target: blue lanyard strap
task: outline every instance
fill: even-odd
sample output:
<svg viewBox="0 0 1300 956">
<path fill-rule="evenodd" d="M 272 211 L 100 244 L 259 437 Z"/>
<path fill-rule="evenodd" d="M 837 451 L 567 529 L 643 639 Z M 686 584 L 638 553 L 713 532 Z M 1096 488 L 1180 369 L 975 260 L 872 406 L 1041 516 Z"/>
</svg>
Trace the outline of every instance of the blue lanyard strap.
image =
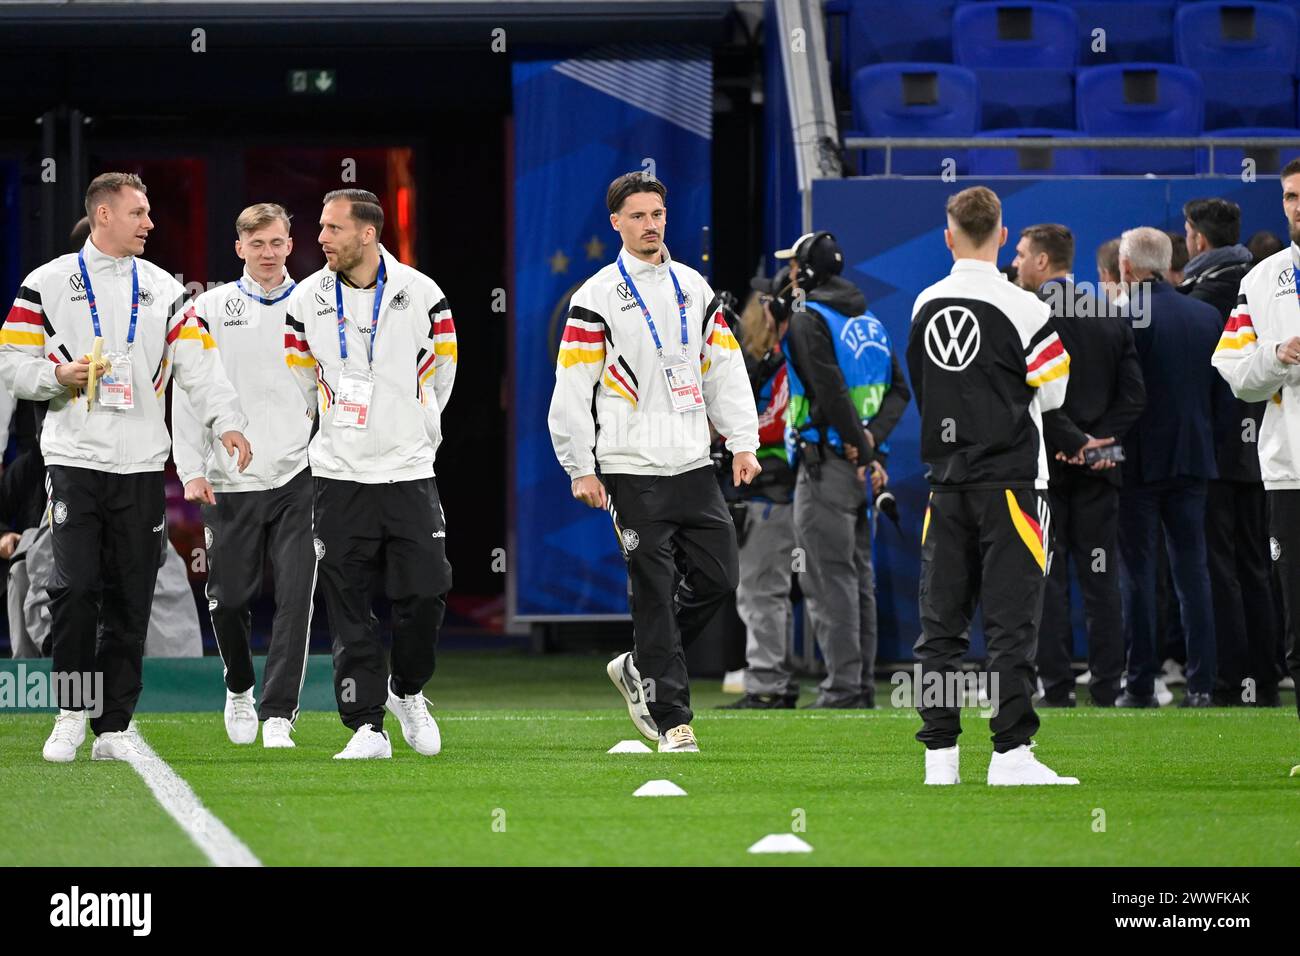
<svg viewBox="0 0 1300 956">
<path fill-rule="evenodd" d="M 640 309 L 648 326 L 657 351 L 662 358 L 663 348 L 650 313 L 632 279 L 625 268 L 620 254 L 617 263 L 622 277 Z M 686 356 L 688 348 L 688 327 L 684 296 L 675 275 L 669 266 L 668 272 L 673 283 L 680 316 L 682 354 Z"/>
<path fill-rule="evenodd" d="M 377 277 L 371 327 L 367 343 L 369 365 L 373 366 L 374 345 L 377 335 L 381 305 L 386 279 L 386 269 L 383 259 L 381 258 Z M 346 363 L 348 356 L 346 339 L 342 292 L 342 275 L 336 275 L 335 279 L 337 320 L 341 359 Z"/>
<path fill-rule="evenodd" d="M 85 260 L 84 249 L 78 252 L 78 262 L 84 290 L 86 294 L 95 336 L 102 337 L 102 332 L 97 309 L 95 297 Z M 129 329 L 126 343 L 128 350 L 133 343 L 137 325 L 139 306 L 139 288 L 137 263 L 132 256 L 132 292 Z"/>
<path fill-rule="evenodd" d="M 1293 242 L 1290 249 L 1293 266 L 1293 275 L 1292 277 L 1297 299 L 1300 300 L 1300 252 L 1298 252 L 1296 244 Z"/>
<path fill-rule="evenodd" d="M 268 306 L 276 304 L 288 297 L 296 287 L 296 282 L 291 282 L 288 288 L 280 295 L 273 299 L 249 291 L 242 283 L 242 279 L 237 279 L 236 284 L 239 291 L 249 298 Z"/>
</svg>

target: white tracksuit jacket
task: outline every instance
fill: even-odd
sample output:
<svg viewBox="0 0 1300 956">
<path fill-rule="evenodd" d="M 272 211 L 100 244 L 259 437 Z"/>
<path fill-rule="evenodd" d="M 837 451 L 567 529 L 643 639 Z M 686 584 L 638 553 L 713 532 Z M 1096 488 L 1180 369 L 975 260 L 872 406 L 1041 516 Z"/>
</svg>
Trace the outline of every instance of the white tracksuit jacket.
<svg viewBox="0 0 1300 956">
<path fill-rule="evenodd" d="M 755 452 L 758 446 L 757 412 L 740 349 L 706 280 L 694 269 L 672 261 L 665 248 L 661 264 L 651 265 L 621 250 L 619 256 L 650 311 L 667 358 L 681 354 L 681 323 L 670 267 L 687 299 L 688 359 L 702 386 L 705 409 L 681 413 L 674 411 L 663 368 L 644 317 L 624 282 L 616 262 L 605 266 L 573 294 L 558 356 L 555 388 L 547 419 L 556 455 L 571 479 L 594 474 L 597 461 L 603 473 L 671 476 L 709 465 L 711 421 L 732 453 Z"/>
<path fill-rule="evenodd" d="M 217 493 L 270 490 L 285 485 L 307 467 L 308 444 L 316 409 L 314 400 L 303 410 L 302 389 L 296 375 L 286 367 L 284 339 L 288 297 L 269 305 L 261 299 L 275 300 L 291 288 L 293 282 L 286 273 L 275 288 L 265 291 L 245 269 L 240 285 L 234 281 L 201 294 L 193 304 L 199 324 L 215 339 L 224 370 L 237 391 L 249 424 L 245 433 L 256 454 L 243 474 L 237 470 L 237 457 L 227 455 L 210 430 L 202 428 L 188 398 L 181 389 L 173 391 L 172 412 L 173 453 L 181 483 L 206 476 Z"/>
<path fill-rule="evenodd" d="M 1237 305 L 1230 316 L 1211 360 L 1239 399 L 1250 402 L 1268 401 L 1257 438 L 1262 480 L 1267 490 L 1300 490 L 1300 366 L 1286 366 L 1276 357 L 1278 344 L 1300 334 L 1300 307 L 1293 264 L 1293 246 L 1263 260 L 1242 279 Z"/>
<path fill-rule="evenodd" d="M 343 366 L 338 332 L 335 289 L 336 274 L 326 267 L 303 280 L 289 298 L 284 331 L 284 360 L 298 377 L 301 403 L 317 403 L 321 418 L 319 430 L 309 445 L 309 458 L 313 476 L 364 483 L 389 483 L 433 477 L 435 453 L 441 441 L 441 414 L 452 392 L 457 363 L 457 343 L 451 310 L 443 293 L 431 278 L 400 262 L 380 246 L 386 278 L 374 351 L 374 390 L 370 405 L 370 424 L 364 429 L 337 426 L 333 419 Z M 365 369 L 375 290 L 343 287 L 348 366 Z"/>
<path fill-rule="evenodd" d="M 121 410 L 103 407 L 97 400 L 89 412 L 83 391 L 69 389 L 56 381 L 55 367 L 92 352 L 94 330 L 76 254 L 66 254 L 36 269 L 24 281 L 0 332 L 0 381 L 19 398 L 50 402 L 40 442 L 46 463 L 123 474 L 163 471 L 172 447 L 165 420 L 165 388 L 173 374 L 192 400 L 199 420 L 215 434 L 243 430 L 247 423 L 237 396 L 218 359 L 214 340 L 200 326 L 183 285 L 158 266 L 138 258 L 139 310 L 132 356 L 133 409 Z M 101 323 L 104 353 L 125 350 L 128 336 L 132 280 L 132 257 L 117 259 L 101 253 L 89 239 L 83 249 Z"/>
</svg>

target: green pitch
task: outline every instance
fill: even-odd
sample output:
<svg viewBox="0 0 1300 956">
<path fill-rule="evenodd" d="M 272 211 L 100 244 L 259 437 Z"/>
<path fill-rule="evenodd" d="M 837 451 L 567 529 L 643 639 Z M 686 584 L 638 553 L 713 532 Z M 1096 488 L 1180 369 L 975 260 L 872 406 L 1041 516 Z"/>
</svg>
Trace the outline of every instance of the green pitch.
<svg viewBox="0 0 1300 956">
<path fill-rule="evenodd" d="M 970 712 L 962 742 L 962 786 L 925 789 L 915 713 L 886 708 L 875 712 L 719 712 L 716 680 L 696 687 L 698 755 L 605 754 L 610 745 L 638 737 L 604 674 L 602 657 L 538 658 L 497 654 L 446 654 L 429 692 L 443 734 L 444 752 L 432 760 L 414 755 L 389 719 L 395 759 L 371 762 L 332 762 L 348 735 L 332 713 L 303 713 L 291 752 L 232 746 L 226 741 L 220 713 L 141 713 L 136 720 L 145 738 L 221 820 L 267 865 L 627 864 L 890 865 L 1300 865 L 1300 779 L 1287 774 L 1300 759 L 1300 732 L 1289 694 L 1283 709 L 1044 712 L 1037 753 L 1050 767 L 1082 779 L 1081 787 L 990 789 L 982 782 L 991 749 L 986 722 Z M 0 865 L 186 865 L 206 861 L 129 765 L 89 761 L 89 740 L 72 765 L 47 765 L 39 756 L 49 716 L 0 714 L 0 800 L 7 811 Z M 761 837 L 798 828 L 812 854 L 756 856 L 745 851 Z M 684 798 L 633 798 L 632 791 L 651 779 L 670 779 L 688 792 Z"/>
</svg>

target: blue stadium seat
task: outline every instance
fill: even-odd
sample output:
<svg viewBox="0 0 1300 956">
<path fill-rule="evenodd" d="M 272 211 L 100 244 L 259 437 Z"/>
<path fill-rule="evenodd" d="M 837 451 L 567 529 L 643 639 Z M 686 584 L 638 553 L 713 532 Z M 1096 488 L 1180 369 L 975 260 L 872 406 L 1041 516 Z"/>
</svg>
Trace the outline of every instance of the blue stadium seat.
<svg viewBox="0 0 1300 956">
<path fill-rule="evenodd" d="M 1181 5 L 1175 17 L 1175 39 L 1178 64 L 1197 69 L 1295 72 L 1297 64 L 1297 14 L 1293 9 L 1280 3 L 1233 0 L 1226 2 L 1205 2 Z"/>
<path fill-rule="evenodd" d="M 1078 65 L 1078 23 L 1074 11 L 1067 6 L 1055 3 L 1001 0 L 997 2 L 968 3 L 958 8 L 953 19 L 953 58 L 955 63 L 975 69 L 1058 69 L 1071 70 Z"/>
<path fill-rule="evenodd" d="M 884 62 L 951 62 L 953 41 L 952 23 L 956 0 L 853 0 L 848 19 L 848 56 L 851 76 L 863 67 Z"/>
<path fill-rule="evenodd" d="M 1176 4 L 1171 0 L 1063 0 L 1064 4 L 1073 8 L 1077 15 L 1081 58 L 1084 65 L 1111 64 L 1128 61 L 1172 62 L 1174 57 L 1173 38 L 1173 21 Z M 1094 32 L 1097 28 L 1104 30 L 1105 49 L 1095 49 Z"/>
<path fill-rule="evenodd" d="M 1095 152 L 1087 149 L 1064 149 L 1033 146 L 1033 139 L 1045 137 L 1078 137 L 1083 135 L 1072 129 L 1034 128 L 1012 128 L 981 131 L 975 135 L 980 138 L 1012 137 L 1026 139 L 1025 147 L 1017 149 L 975 149 L 970 151 L 970 166 L 972 175 L 983 176 L 1078 176 L 1097 175 L 1098 168 Z"/>
<path fill-rule="evenodd" d="M 1271 147 L 1247 149 L 1227 147 L 1216 147 L 1213 152 L 1213 168 L 1211 168 L 1210 149 L 1197 150 L 1197 174 L 1211 174 L 1238 177 L 1243 173 L 1243 160 L 1248 157 L 1255 160 L 1255 173 L 1259 176 L 1277 175 L 1287 162 L 1300 156 L 1300 131 L 1294 128 L 1242 127 L 1221 129 L 1203 134 L 1207 137 L 1295 137 L 1295 147 Z"/>
<path fill-rule="evenodd" d="M 1205 89 L 1205 129 L 1245 126 L 1282 126 L 1294 122 L 1296 115 L 1296 81 L 1293 74 L 1271 71 L 1199 70 Z"/>
<path fill-rule="evenodd" d="M 949 64 L 882 64 L 861 69 L 853 77 L 851 92 L 854 122 L 863 136 L 919 137 L 932 136 L 969 137 L 975 134 L 979 107 L 977 80 L 973 71 Z M 958 172 L 966 172 L 965 151 L 945 150 L 898 150 L 893 152 L 891 172 L 913 175 L 940 175 L 944 158 L 956 158 Z M 876 174 L 884 171 L 884 150 L 868 150 L 862 174 Z"/>
<path fill-rule="evenodd" d="M 1196 73 L 1188 68 L 1157 63 L 1130 63 L 1080 69 L 1076 85 L 1078 129 L 1090 136 L 1131 137 L 1199 136 L 1203 128 L 1204 104 L 1202 81 Z M 1097 149 L 1100 172 L 1110 174 L 1191 174 L 1195 168 L 1195 150 Z"/>
<path fill-rule="evenodd" d="M 979 124 L 982 129 L 1003 128 L 1010 126 L 1044 126 L 1056 128 L 1072 128 L 1076 117 L 1074 72 L 1066 70 L 1014 70 L 980 69 L 975 71 L 978 81 L 981 103 Z"/>
<path fill-rule="evenodd" d="M 955 63 L 976 70 L 981 98 L 981 128 L 1032 127 L 1069 128 L 1075 123 L 1073 72 L 1078 60 L 1077 20 L 1072 9 L 1052 2 L 1005 2 L 969 3 L 958 8 L 953 22 Z"/>
<path fill-rule="evenodd" d="M 1295 75 L 1297 63 L 1298 27 L 1296 11 L 1279 3 L 1254 3 L 1237 0 L 1233 2 L 1203 2 L 1181 6 L 1175 18 L 1175 38 L 1178 63 L 1197 70 L 1203 78 L 1206 101 L 1205 128 L 1284 126 L 1295 122 L 1296 106 Z"/>
</svg>

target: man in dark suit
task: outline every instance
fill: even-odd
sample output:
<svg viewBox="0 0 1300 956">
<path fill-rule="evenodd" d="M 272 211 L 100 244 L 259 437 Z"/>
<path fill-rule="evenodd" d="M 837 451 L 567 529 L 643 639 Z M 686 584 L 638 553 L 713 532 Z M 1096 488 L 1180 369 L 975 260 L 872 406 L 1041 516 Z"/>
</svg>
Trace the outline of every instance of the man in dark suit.
<svg viewBox="0 0 1300 956">
<path fill-rule="evenodd" d="M 1085 609 L 1092 703 L 1112 707 L 1119 695 L 1124 661 L 1123 623 L 1117 548 L 1120 479 L 1112 460 L 1086 464 L 1080 459 L 1079 448 L 1103 446 L 1121 440 L 1143 409 L 1145 392 L 1132 332 L 1127 322 L 1085 289 L 1077 288 L 1071 280 L 1075 243 L 1071 230 L 1060 224 L 1040 224 L 1024 228 L 1015 250 L 1019 284 L 1049 303 L 1057 332 L 1071 359 L 1071 373 L 1061 417 L 1043 416 L 1050 463 L 1049 494 L 1054 535 L 1053 558 L 1049 565 L 1036 659 L 1046 706 L 1075 706 L 1075 680 L 1071 665 L 1073 642 L 1069 602 L 1069 560 L 1073 558 Z"/>
<path fill-rule="evenodd" d="M 1172 257 L 1168 234 L 1145 226 L 1122 234 L 1120 257 L 1121 278 L 1131 289 L 1128 310 L 1147 394 L 1147 406 L 1126 439 L 1120 510 L 1120 544 L 1124 574 L 1123 596 L 1129 651 L 1127 686 L 1116 706 L 1155 707 L 1154 682 L 1160 663 L 1156 648 L 1155 591 L 1157 528 L 1163 528 L 1172 577 L 1178 597 L 1187 643 L 1187 692 L 1182 706 L 1211 706 L 1216 667 L 1214 625 L 1205 543 L 1205 512 L 1208 481 L 1218 477 L 1212 425 L 1219 392 L 1210 360 L 1221 333 L 1221 318 L 1213 306 L 1182 295 L 1163 278 Z"/>
<path fill-rule="evenodd" d="M 1209 481 L 1206 522 L 1208 566 L 1214 604 L 1218 674 L 1214 703 L 1225 706 L 1248 704 L 1279 706 L 1278 675 L 1274 654 L 1278 636 L 1270 592 L 1270 566 L 1264 485 L 1261 477 L 1257 440 L 1266 402 L 1248 403 L 1234 397 L 1226 381 L 1219 381 L 1220 395 L 1214 429 L 1219 478 Z M 1185 278 L 1178 290 L 1215 307 L 1224 325 L 1237 303 L 1241 281 L 1254 265 L 1251 251 L 1239 244 L 1241 213 L 1237 204 L 1220 198 L 1190 200 L 1183 208 L 1187 245 L 1192 256 L 1185 269 Z"/>
</svg>

